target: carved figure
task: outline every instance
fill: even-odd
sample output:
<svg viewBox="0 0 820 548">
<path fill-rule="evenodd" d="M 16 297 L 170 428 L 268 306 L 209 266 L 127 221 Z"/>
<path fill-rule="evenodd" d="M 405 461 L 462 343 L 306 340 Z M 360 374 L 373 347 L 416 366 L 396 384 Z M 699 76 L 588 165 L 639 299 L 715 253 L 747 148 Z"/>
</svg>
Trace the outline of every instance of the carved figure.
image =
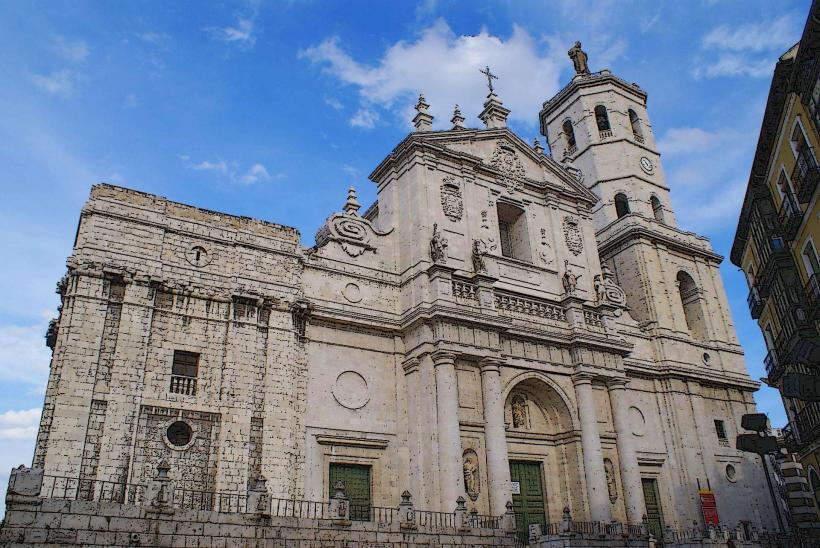
<svg viewBox="0 0 820 548">
<path fill-rule="evenodd" d="M 528 413 L 528 409 L 526 399 L 524 396 L 519 394 L 514 397 L 511 405 L 513 424 L 514 428 L 526 429 L 529 428 Z"/>
<path fill-rule="evenodd" d="M 470 499 L 474 501 L 479 497 L 480 490 L 479 464 L 477 455 L 473 449 L 467 449 L 463 455 L 463 469 L 465 488 Z"/>
<path fill-rule="evenodd" d="M 594 275 L 594 287 L 596 295 L 596 300 L 599 304 L 606 301 L 606 290 L 605 285 L 602 279 L 601 275 Z"/>
<path fill-rule="evenodd" d="M 577 275 L 570 269 L 568 260 L 565 260 L 565 271 L 563 275 L 563 280 L 562 280 L 565 292 L 568 295 L 574 295 L 576 291 L 577 287 L 578 281 L 582 275 Z"/>
<path fill-rule="evenodd" d="M 582 50 L 581 41 L 576 41 L 573 47 L 568 51 L 568 55 L 572 61 L 577 75 L 589 75 L 590 71 L 588 67 L 588 55 Z"/>
<path fill-rule="evenodd" d="M 541 235 L 541 249 L 538 254 L 541 262 L 546 266 L 548 266 L 554 262 L 547 250 L 551 247 L 547 240 L 547 236 L 546 229 L 542 228 L 540 231 Z"/>
<path fill-rule="evenodd" d="M 484 255 L 487 251 L 487 245 L 481 240 L 473 240 L 472 255 L 472 262 L 475 273 L 483 273 L 487 271 Z"/>
<path fill-rule="evenodd" d="M 604 464 L 608 492 L 610 500 L 613 504 L 617 500 L 618 496 L 617 484 L 615 476 L 614 468 L 613 464 L 611 460 L 605 457 Z"/>
<path fill-rule="evenodd" d="M 434 223 L 433 230 L 433 234 L 430 243 L 430 249 L 431 257 L 434 263 L 438 263 L 445 264 L 447 259 L 447 250 L 448 244 L 447 240 L 437 228 L 437 223 Z"/>
</svg>

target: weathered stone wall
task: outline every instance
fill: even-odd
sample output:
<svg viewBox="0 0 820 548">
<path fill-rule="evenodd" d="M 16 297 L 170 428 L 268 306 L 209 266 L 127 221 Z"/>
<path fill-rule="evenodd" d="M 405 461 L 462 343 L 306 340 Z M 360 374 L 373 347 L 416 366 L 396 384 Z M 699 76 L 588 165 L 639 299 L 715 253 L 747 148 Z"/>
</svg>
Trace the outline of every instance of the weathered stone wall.
<svg viewBox="0 0 820 548">
<path fill-rule="evenodd" d="M 159 512 L 146 507 L 108 503 L 46 499 L 16 500 L 9 496 L 5 521 L 0 535 L 0 543 L 4 546 L 57 546 L 226 547 L 328 548 L 342 546 L 357 548 L 377 546 L 381 548 L 404 548 L 410 546 L 516 546 L 515 537 L 496 529 L 476 529 L 461 534 L 452 527 L 422 528 L 409 532 L 401 531 L 399 523 L 353 522 L 348 526 L 336 526 L 332 521 L 289 517 L 265 517 L 247 514 L 186 510 Z"/>
</svg>

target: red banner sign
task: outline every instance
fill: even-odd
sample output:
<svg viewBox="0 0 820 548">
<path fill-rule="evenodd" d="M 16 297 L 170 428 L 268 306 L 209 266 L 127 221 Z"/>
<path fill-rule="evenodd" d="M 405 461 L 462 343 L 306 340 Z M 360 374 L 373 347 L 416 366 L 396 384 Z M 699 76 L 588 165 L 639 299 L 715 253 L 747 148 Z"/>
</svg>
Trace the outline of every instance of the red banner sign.
<svg viewBox="0 0 820 548">
<path fill-rule="evenodd" d="M 705 524 L 715 526 L 719 525 L 719 520 L 716 502 L 714 492 L 708 489 L 701 489 L 699 492 L 701 502 L 702 512 Z"/>
</svg>

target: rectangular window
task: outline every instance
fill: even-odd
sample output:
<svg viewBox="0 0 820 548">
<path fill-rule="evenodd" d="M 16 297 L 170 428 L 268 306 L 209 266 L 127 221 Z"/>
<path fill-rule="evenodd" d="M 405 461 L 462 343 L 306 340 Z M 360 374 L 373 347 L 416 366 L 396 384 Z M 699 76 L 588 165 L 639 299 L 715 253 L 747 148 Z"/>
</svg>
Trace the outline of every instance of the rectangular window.
<svg viewBox="0 0 820 548">
<path fill-rule="evenodd" d="M 720 441 L 728 441 L 728 440 L 725 428 L 724 421 L 720 420 L 714 420 L 715 428 L 717 436 Z"/>
<path fill-rule="evenodd" d="M 171 375 L 170 392 L 173 393 L 187 395 L 195 395 L 196 391 L 196 378 L 198 375 L 199 353 L 176 350 L 174 351 Z"/>
<path fill-rule="evenodd" d="M 499 236 L 502 255 L 508 257 L 526 261 L 532 261 L 525 211 L 519 207 L 509 203 L 503 202 L 497 202 L 497 211 L 499 227 Z"/>
</svg>

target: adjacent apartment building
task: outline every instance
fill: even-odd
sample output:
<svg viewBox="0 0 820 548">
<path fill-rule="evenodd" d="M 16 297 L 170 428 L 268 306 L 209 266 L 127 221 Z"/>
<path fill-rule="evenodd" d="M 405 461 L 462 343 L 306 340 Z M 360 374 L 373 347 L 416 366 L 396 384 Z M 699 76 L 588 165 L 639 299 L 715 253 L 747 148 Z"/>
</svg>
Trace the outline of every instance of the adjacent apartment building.
<svg viewBox="0 0 820 548">
<path fill-rule="evenodd" d="M 749 181 L 731 254 L 731 261 L 743 269 L 749 285 L 748 306 L 753 319 L 757 320 L 763 333 L 768 351 L 765 360 L 767 383 L 781 392 L 789 422 L 783 432 L 787 448 L 798 457 L 812 491 L 806 503 L 816 508 L 820 495 L 820 381 L 820 262 L 820 213 L 817 208 L 820 146 L 820 66 L 818 59 L 820 40 L 820 2 L 814 1 L 800 41 L 781 56 L 775 68 Z"/>
</svg>

